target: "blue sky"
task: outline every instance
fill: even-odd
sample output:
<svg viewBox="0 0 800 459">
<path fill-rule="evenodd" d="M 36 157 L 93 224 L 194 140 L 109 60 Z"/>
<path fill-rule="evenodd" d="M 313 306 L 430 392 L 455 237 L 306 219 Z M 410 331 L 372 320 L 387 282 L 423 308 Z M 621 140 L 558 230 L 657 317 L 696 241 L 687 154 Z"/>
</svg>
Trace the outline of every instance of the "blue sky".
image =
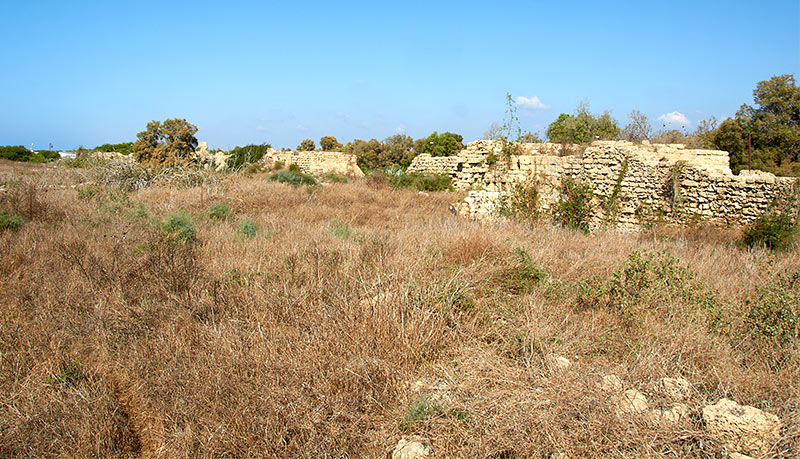
<svg viewBox="0 0 800 459">
<path fill-rule="evenodd" d="M 677 111 L 688 119 L 690 130 L 701 118 L 732 116 L 742 103 L 750 103 L 756 83 L 777 74 L 800 74 L 800 1 L 724 2 L 539 2 L 374 2 L 62 2 L 3 2 L 0 7 L 4 27 L 0 28 L 0 143 L 63 149 L 134 140 L 149 120 L 180 117 L 198 126 L 198 138 L 217 148 L 266 142 L 278 147 L 295 147 L 302 139 L 333 135 L 343 142 L 356 138 L 383 138 L 401 131 L 417 139 L 435 130 L 461 133 L 467 141 L 479 138 L 491 122 L 503 120 L 506 93 L 529 100 L 518 109 L 523 129 L 542 132 L 560 112 L 572 112 L 578 103 L 588 99 L 593 112 L 608 110 L 624 125 L 629 110 L 640 109 L 660 128 L 659 116 Z"/>
</svg>

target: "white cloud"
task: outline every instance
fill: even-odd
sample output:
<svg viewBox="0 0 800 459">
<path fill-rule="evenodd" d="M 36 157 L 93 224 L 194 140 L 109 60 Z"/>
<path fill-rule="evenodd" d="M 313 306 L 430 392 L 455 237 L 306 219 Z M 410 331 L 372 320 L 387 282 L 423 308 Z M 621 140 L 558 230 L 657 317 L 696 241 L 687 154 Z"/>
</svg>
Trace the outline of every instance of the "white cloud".
<svg viewBox="0 0 800 459">
<path fill-rule="evenodd" d="M 255 130 L 258 131 L 264 131 L 265 129 L 266 128 L 262 125 L 259 125 L 255 127 Z"/>
<path fill-rule="evenodd" d="M 551 106 L 544 104 L 540 100 L 537 96 L 530 97 L 518 96 L 516 99 L 516 104 L 523 108 L 534 110 L 547 110 L 551 108 Z"/>
<path fill-rule="evenodd" d="M 677 124 L 686 125 L 690 124 L 690 120 L 683 114 L 678 111 L 674 111 L 672 112 L 663 114 L 656 119 L 666 124 Z"/>
<path fill-rule="evenodd" d="M 403 124 L 401 124 L 396 127 L 392 130 L 396 133 L 404 133 L 406 130 L 406 126 Z"/>
</svg>

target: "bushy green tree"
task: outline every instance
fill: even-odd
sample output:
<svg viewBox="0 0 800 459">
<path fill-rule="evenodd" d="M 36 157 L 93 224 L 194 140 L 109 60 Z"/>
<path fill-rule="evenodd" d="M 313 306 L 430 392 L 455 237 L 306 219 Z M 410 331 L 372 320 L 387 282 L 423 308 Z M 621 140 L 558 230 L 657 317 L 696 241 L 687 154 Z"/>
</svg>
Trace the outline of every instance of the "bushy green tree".
<svg viewBox="0 0 800 459">
<path fill-rule="evenodd" d="M 268 144 L 264 144 L 260 145 L 249 145 L 241 147 L 238 146 L 230 151 L 230 155 L 227 160 L 227 166 L 231 169 L 238 169 L 248 164 L 256 163 L 261 160 L 266 153 L 272 146 Z"/>
<path fill-rule="evenodd" d="M 410 136 L 403 134 L 396 134 L 383 140 L 383 156 L 385 159 L 384 167 L 390 167 L 396 165 L 405 168 L 409 166 L 415 156 L 413 149 L 413 140 Z"/>
<path fill-rule="evenodd" d="M 343 147 L 341 143 L 337 141 L 336 137 L 332 136 L 325 136 L 320 139 L 320 146 L 323 151 L 341 151 Z"/>
<path fill-rule="evenodd" d="M 800 88 L 796 85 L 794 75 L 773 76 L 771 79 L 759 82 L 753 93 L 755 106 L 742 105 L 734 118 L 725 121 L 711 137 L 714 147 L 731 152 L 731 167 L 736 171 L 746 167 L 748 160 L 747 150 L 748 136 L 752 136 L 752 168 L 765 170 L 781 175 L 800 175 Z"/>
<path fill-rule="evenodd" d="M 435 131 L 426 138 L 415 141 L 414 145 L 414 149 L 418 154 L 423 153 L 427 153 L 433 156 L 450 156 L 458 154 L 463 148 L 463 136 L 448 132 L 439 134 Z"/>
<path fill-rule="evenodd" d="M 344 147 L 344 151 L 352 154 L 356 156 L 358 166 L 365 170 L 372 170 L 384 168 L 388 165 L 383 156 L 384 146 L 378 140 L 374 139 L 367 141 L 359 139 L 355 139 Z"/>
<path fill-rule="evenodd" d="M 297 151 L 314 151 L 316 148 L 315 143 L 310 139 L 304 139 L 297 147 Z"/>
<path fill-rule="evenodd" d="M 618 138 L 620 134 L 620 130 L 615 119 L 607 111 L 600 115 L 591 114 L 588 104 L 582 102 L 573 114 L 560 114 L 556 120 L 549 125 L 546 134 L 550 142 L 569 144 L 587 144 L 595 140 L 610 140 Z"/>
<path fill-rule="evenodd" d="M 166 119 L 164 122 L 152 121 L 147 124 L 146 130 L 137 134 L 138 140 L 132 145 L 132 151 L 137 161 L 150 166 L 160 166 L 186 164 L 199 144 L 196 138 L 197 127 L 189 123 L 184 119 Z"/>
</svg>

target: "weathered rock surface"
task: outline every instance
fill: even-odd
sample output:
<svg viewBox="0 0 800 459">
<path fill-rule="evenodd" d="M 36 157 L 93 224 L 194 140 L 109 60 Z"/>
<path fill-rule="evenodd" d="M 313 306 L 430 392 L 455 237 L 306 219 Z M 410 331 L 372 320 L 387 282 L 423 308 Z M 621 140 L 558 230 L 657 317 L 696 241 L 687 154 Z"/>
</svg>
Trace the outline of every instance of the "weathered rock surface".
<svg viewBox="0 0 800 459">
<path fill-rule="evenodd" d="M 767 453 L 772 445 L 777 442 L 780 437 L 781 422 L 778 417 L 751 406 L 743 406 L 731 400 L 722 398 L 716 404 L 705 406 L 702 411 L 702 416 L 705 423 L 707 432 L 727 449 L 734 452 L 753 455 L 762 455 Z"/>
<path fill-rule="evenodd" d="M 660 391 L 673 400 L 685 400 L 691 394 L 691 385 L 688 380 L 682 377 L 672 378 L 666 377 L 660 379 L 658 382 L 658 386 Z"/>
<path fill-rule="evenodd" d="M 648 401 L 645 395 L 635 389 L 627 389 L 618 400 L 617 406 L 620 413 L 640 414 L 646 412 L 649 408 Z"/>
<path fill-rule="evenodd" d="M 431 449 L 430 445 L 425 442 L 413 440 L 400 439 L 391 454 L 391 459 L 419 459 L 426 458 L 430 453 Z"/>
<path fill-rule="evenodd" d="M 552 353 L 554 354 L 548 354 L 545 359 L 549 367 L 553 369 L 558 371 L 562 371 L 568 369 L 571 365 L 570 360 L 560 355 Z"/>
<path fill-rule="evenodd" d="M 651 411 L 651 417 L 656 422 L 663 425 L 673 425 L 679 422 L 687 416 L 688 416 L 689 410 L 688 406 L 682 403 L 676 403 L 668 407 L 656 408 Z"/>
<path fill-rule="evenodd" d="M 599 385 L 600 389 L 606 392 L 622 392 L 624 386 L 622 380 L 617 376 L 613 374 L 608 375 L 604 375 Z"/>
</svg>

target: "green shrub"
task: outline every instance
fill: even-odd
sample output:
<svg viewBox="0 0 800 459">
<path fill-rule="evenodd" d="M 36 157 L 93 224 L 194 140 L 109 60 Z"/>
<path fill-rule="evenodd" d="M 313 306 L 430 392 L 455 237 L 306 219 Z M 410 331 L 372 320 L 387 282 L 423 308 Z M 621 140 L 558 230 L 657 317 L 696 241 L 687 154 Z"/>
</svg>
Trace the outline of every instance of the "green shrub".
<svg viewBox="0 0 800 459">
<path fill-rule="evenodd" d="M 21 228 L 24 224 L 24 220 L 19 216 L 9 213 L 4 210 L 0 210 L 0 232 L 7 231 L 5 230 L 15 231 Z"/>
<path fill-rule="evenodd" d="M 547 272 L 543 269 L 534 265 L 530 256 L 524 248 L 518 247 L 513 250 L 514 263 L 511 267 L 500 272 L 496 277 L 497 281 L 507 290 L 516 294 L 529 291 L 547 277 Z"/>
<path fill-rule="evenodd" d="M 453 191 L 452 180 L 449 175 L 445 174 L 404 173 L 393 176 L 389 176 L 388 181 L 395 188 L 414 188 L 420 191 Z"/>
<path fill-rule="evenodd" d="M 96 147 L 91 151 L 98 152 L 114 152 L 119 153 L 125 155 L 129 155 L 132 150 L 133 142 L 123 142 L 125 143 L 111 144 L 103 144 Z"/>
<path fill-rule="evenodd" d="M 139 203 L 134 209 L 130 211 L 129 216 L 131 219 L 141 221 L 146 221 L 149 217 L 147 209 L 143 203 Z"/>
<path fill-rule="evenodd" d="M 283 169 L 285 166 L 285 162 L 283 161 L 277 160 L 273 162 L 273 164 L 272 169 L 277 171 Z"/>
<path fill-rule="evenodd" d="M 463 422 L 468 422 L 469 418 L 469 413 L 465 410 L 454 408 L 448 409 L 440 403 L 426 396 L 422 396 L 409 407 L 409 411 L 400 423 L 400 430 L 405 431 L 415 424 L 432 418 L 443 417 L 454 419 Z"/>
<path fill-rule="evenodd" d="M 797 222 L 793 222 L 791 216 L 785 213 L 777 213 L 769 212 L 764 214 L 752 223 L 746 227 L 744 231 L 743 242 L 747 247 L 765 247 L 772 250 L 789 250 L 798 233 L 798 226 Z"/>
<path fill-rule="evenodd" d="M 776 280 L 768 285 L 758 289 L 759 296 L 755 302 L 751 304 L 744 323 L 749 333 L 757 338 L 772 340 L 779 346 L 787 346 L 800 343 L 800 269 L 792 274 L 780 274 Z"/>
<path fill-rule="evenodd" d="M 268 180 L 282 183 L 286 183 L 293 186 L 312 186 L 317 185 L 317 181 L 313 176 L 294 170 L 287 171 L 280 171 L 269 176 Z"/>
<path fill-rule="evenodd" d="M 245 217 L 239 222 L 238 226 L 237 233 L 241 236 L 245 238 L 250 239 L 254 237 L 258 234 L 258 227 L 249 217 Z"/>
<path fill-rule="evenodd" d="M 529 185 L 525 184 L 517 184 L 508 193 L 501 195 L 495 211 L 498 215 L 524 221 L 535 221 L 539 219 L 541 215 L 540 204 L 540 195 L 538 183 L 535 182 Z"/>
<path fill-rule="evenodd" d="M 229 205 L 225 203 L 217 203 L 210 206 L 207 212 L 208 218 L 215 220 L 224 220 L 228 219 L 231 215 L 231 209 Z"/>
<path fill-rule="evenodd" d="M 588 233 L 592 209 L 593 190 L 589 184 L 575 180 L 571 178 L 568 178 L 563 181 L 560 189 L 561 199 L 556 205 L 554 211 L 555 220 L 562 226 Z"/>
<path fill-rule="evenodd" d="M 227 166 L 231 169 L 237 170 L 248 164 L 258 163 L 272 146 L 267 144 L 263 144 L 261 145 L 249 145 L 242 147 L 236 147 L 230 151 L 230 155 L 227 159 Z"/>
<path fill-rule="evenodd" d="M 161 220 L 160 225 L 161 230 L 169 237 L 181 242 L 191 242 L 196 240 L 196 228 L 192 217 L 183 211 L 180 211 L 176 213 L 167 215 Z"/>
</svg>

